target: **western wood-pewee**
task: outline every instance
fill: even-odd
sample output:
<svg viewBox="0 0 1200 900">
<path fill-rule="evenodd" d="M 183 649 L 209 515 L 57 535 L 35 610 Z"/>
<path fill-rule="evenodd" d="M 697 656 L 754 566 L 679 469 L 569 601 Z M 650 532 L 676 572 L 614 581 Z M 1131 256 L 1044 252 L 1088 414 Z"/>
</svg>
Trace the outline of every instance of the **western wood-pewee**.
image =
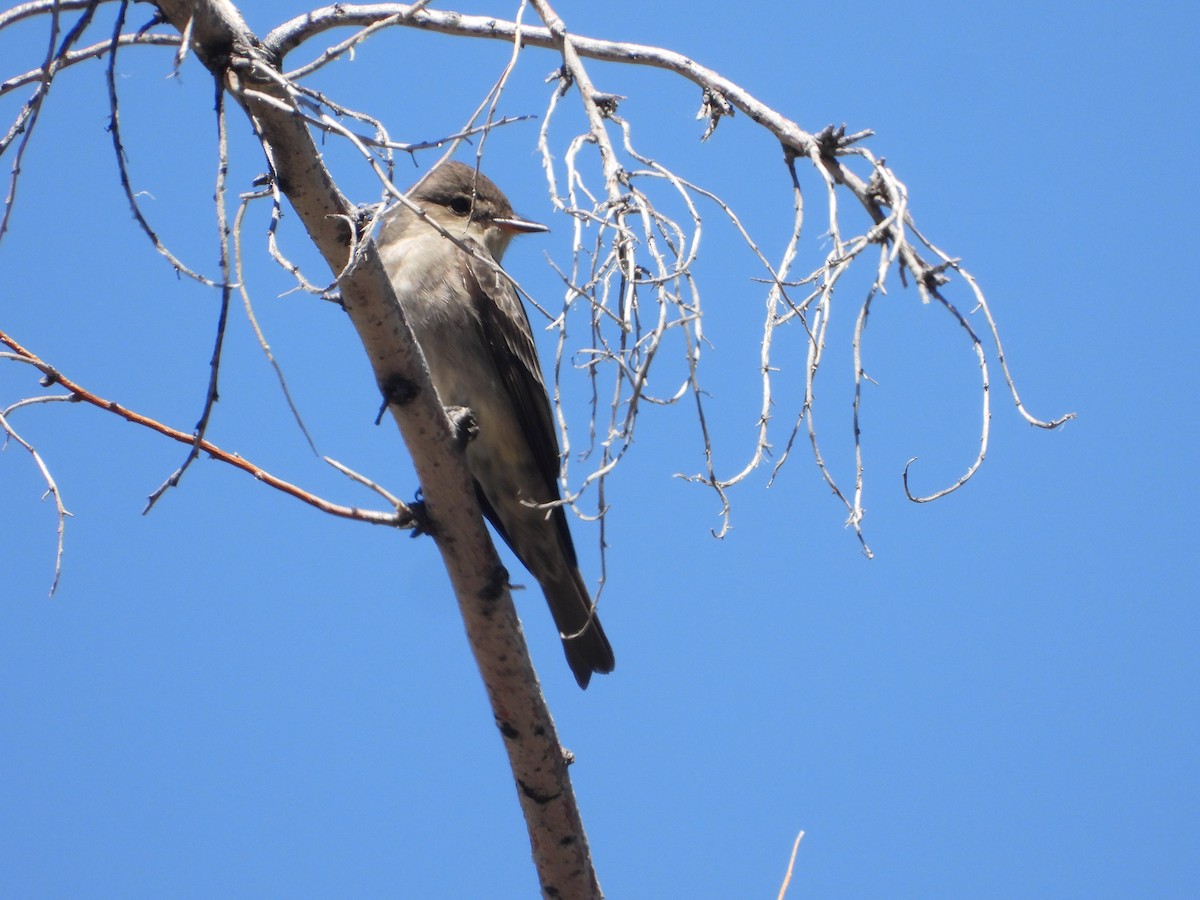
<svg viewBox="0 0 1200 900">
<path fill-rule="evenodd" d="M 616 663 L 580 572 L 563 507 L 545 505 L 559 500 L 559 444 L 527 314 L 512 284 L 485 260 L 499 263 L 513 235 L 548 230 L 545 226 L 516 217 L 506 196 L 489 179 L 463 163 L 446 162 L 429 173 L 408 198 L 471 252 L 453 243 L 402 204 L 386 213 L 378 241 L 381 256 L 407 319 L 424 351 L 441 403 L 471 409 L 479 429 L 466 447 L 466 456 L 483 512 L 542 588 L 563 642 L 567 660 L 580 686 L 586 688 L 593 672 L 610 673 Z"/>
</svg>

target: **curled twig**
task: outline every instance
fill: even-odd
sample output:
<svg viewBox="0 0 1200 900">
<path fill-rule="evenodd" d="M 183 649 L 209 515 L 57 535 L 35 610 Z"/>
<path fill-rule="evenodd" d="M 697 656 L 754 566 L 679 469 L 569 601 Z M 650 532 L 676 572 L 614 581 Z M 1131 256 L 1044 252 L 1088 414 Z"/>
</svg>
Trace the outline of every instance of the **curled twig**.
<svg viewBox="0 0 1200 900">
<path fill-rule="evenodd" d="M 66 518 L 72 515 L 65 507 L 60 490 L 47 465 L 35 447 L 14 430 L 9 420 L 10 414 L 20 408 L 39 403 L 72 400 L 67 396 L 55 395 L 29 398 L 15 403 L 0 411 L 0 427 L 6 434 L 6 440 L 14 440 L 29 453 L 46 484 L 46 495 L 53 496 L 57 518 L 57 539 L 54 572 L 49 594 L 53 596 L 60 581 L 63 561 Z M 9 354 L 0 354 L 4 358 L 14 358 Z"/>
</svg>

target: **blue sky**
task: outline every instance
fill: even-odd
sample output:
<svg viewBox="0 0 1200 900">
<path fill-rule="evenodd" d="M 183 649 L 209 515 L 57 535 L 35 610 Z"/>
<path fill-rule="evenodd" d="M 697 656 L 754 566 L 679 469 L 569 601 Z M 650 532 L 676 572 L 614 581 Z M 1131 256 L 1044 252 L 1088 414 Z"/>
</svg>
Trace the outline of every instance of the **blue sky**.
<svg viewBox="0 0 1200 900">
<path fill-rule="evenodd" d="M 960 493 L 923 507 L 904 500 L 899 471 L 911 456 L 918 489 L 942 486 L 971 462 L 978 422 L 977 366 L 952 319 L 897 285 L 875 306 L 866 338 L 867 535 L 876 557 L 866 561 L 802 445 L 769 491 L 763 474 L 734 490 L 733 531 L 719 542 L 716 498 L 672 476 L 703 466 L 690 410 L 651 412 L 610 488 L 608 580 L 601 609 L 619 667 L 580 693 L 565 665 L 539 591 L 515 596 L 561 736 L 578 759 L 572 773 L 602 884 L 610 897 L 774 897 L 796 832 L 805 830 L 790 897 L 1187 897 L 1200 879 L 1196 473 L 1197 318 L 1192 300 L 1190 154 L 1197 140 L 1197 13 L 1193 5 L 925 3 L 756 4 L 754 16 L 680 3 L 559 6 L 574 32 L 670 46 L 716 69 L 813 132 L 832 122 L 877 132 L 870 145 L 905 182 L 922 229 L 979 277 L 997 314 L 1022 396 L 1035 415 L 1080 414 L 1059 433 L 1036 431 L 1017 417 L 993 367 L 992 443 L 982 472 Z M 0 457 L 0 722 L 0 893 L 6 896 L 536 896 L 536 881 L 508 770 L 433 543 L 322 516 L 232 470 L 204 460 L 145 517 L 145 498 L 182 461 L 182 448 L 94 409 L 59 404 L 20 410 L 12 422 L 47 460 L 70 508 L 62 586 L 52 600 L 54 513 L 27 453 L 12 444 Z M 12 230 L 0 244 L 1 328 L 94 391 L 186 431 L 201 411 L 218 297 L 172 274 L 133 225 L 115 177 L 101 67 L 66 72 L 52 93 L 25 163 Z M 394 428 L 373 426 L 378 397 L 351 326 L 334 307 L 286 291 L 286 277 L 257 261 L 248 274 L 262 322 L 320 450 L 410 496 L 416 484 Z M 122 57 L 120 86 L 133 183 L 169 244 L 192 264 L 214 274 L 212 87 L 194 60 L 172 81 L 170 52 L 141 48 Z M 776 257 L 785 237 L 791 199 L 777 144 L 739 115 L 701 146 L 697 92 L 664 74 L 592 65 L 596 87 L 619 94 L 643 150 L 730 199 Z M 454 130 L 501 70 L 504 46 L 391 30 L 315 82 L 341 101 L 381 117 L 399 140 L 423 140 Z M 738 469 L 752 445 L 761 289 L 711 209 L 701 262 L 712 416 L 722 470 Z M 212 440 L 341 503 L 372 502 L 307 451 L 240 311 L 233 311 Z M 549 208 L 529 123 L 495 134 L 484 166 L 522 213 L 555 229 L 516 243 L 505 262 L 531 294 L 558 304 L 561 291 L 543 256 L 565 259 L 570 235 Z M 828 351 L 825 455 L 843 480 L 851 474 L 848 331 L 858 297 L 847 295 Z M 529 50 L 499 111 L 541 114 L 554 55 Z M 780 447 L 804 367 L 800 340 L 780 347 Z M 327 159 L 345 193 L 365 203 L 378 193 L 351 154 L 327 142 Z M 0 38 L 4 76 L 41 60 L 42 33 L 31 28 Z M 241 191 L 264 168 L 235 112 L 232 186 Z M 0 365 L 0 406 L 39 392 L 30 370 Z M 596 530 L 572 523 L 586 577 L 599 575 Z M 304 9 L 258 3 L 250 23 L 262 32 Z M 291 214 L 283 231 L 288 252 L 314 267 Z M 805 252 L 824 252 L 816 193 Z M 511 17 L 509 5 L 457 7 Z"/>
</svg>

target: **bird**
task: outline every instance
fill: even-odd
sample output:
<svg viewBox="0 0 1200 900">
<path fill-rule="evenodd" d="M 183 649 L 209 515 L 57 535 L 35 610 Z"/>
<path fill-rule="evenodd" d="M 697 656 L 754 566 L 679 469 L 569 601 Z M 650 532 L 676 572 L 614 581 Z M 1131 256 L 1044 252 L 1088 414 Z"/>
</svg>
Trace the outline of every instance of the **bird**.
<svg viewBox="0 0 1200 900">
<path fill-rule="evenodd" d="M 466 446 L 466 458 L 483 514 L 541 587 L 562 640 L 565 656 L 579 686 L 586 689 L 593 673 L 611 673 L 616 661 L 581 573 L 565 513 L 559 492 L 560 450 L 552 412 L 527 314 L 514 286 L 497 268 L 510 242 L 516 235 L 548 231 L 546 226 L 518 217 L 504 193 L 475 167 L 448 160 L 429 171 L 406 196 L 429 221 L 401 202 L 384 213 L 376 245 L 403 312 L 425 355 L 437 394 L 445 407 L 465 407 L 471 410 L 478 430 Z M 458 242 L 450 240 L 428 223 L 436 223 Z"/>
</svg>

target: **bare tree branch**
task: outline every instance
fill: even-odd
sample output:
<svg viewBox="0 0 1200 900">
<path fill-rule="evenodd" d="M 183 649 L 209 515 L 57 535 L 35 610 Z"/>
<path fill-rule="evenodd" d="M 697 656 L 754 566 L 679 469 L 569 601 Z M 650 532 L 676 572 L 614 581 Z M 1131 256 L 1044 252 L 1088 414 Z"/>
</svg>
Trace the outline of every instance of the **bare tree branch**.
<svg viewBox="0 0 1200 900">
<path fill-rule="evenodd" d="M 232 290 L 231 278 L 230 229 L 226 207 L 228 161 L 228 147 L 224 92 L 217 88 L 215 100 L 217 132 L 218 160 L 214 198 L 218 230 L 219 259 L 221 272 L 219 313 L 215 331 L 213 351 L 209 367 L 209 377 L 201 414 L 195 429 L 195 439 L 183 463 L 151 494 L 145 511 L 147 512 L 168 489 L 177 486 L 183 475 L 199 455 L 200 445 L 206 434 L 214 406 L 218 399 L 219 374 L 226 333 Z"/>
<path fill-rule="evenodd" d="M 68 52 L 60 56 L 59 72 L 81 62 L 110 55 L 114 41 L 110 39 L 81 49 Z M 179 35 L 159 34 L 131 34 L 125 33 L 116 36 L 116 43 L 122 47 L 141 46 L 178 47 L 180 43 Z M 18 88 L 41 80 L 44 71 L 39 68 L 8 78 L 0 83 L 0 98 Z"/>
<path fill-rule="evenodd" d="M 29 453 L 46 484 L 46 493 L 54 498 L 57 518 L 57 538 L 54 573 L 49 592 L 50 597 L 54 595 L 61 577 L 64 549 L 65 527 L 66 520 L 71 514 L 65 507 L 59 488 L 47 465 L 35 447 L 14 429 L 9 420 L 12 413 L 23 407 L 40 403 L 69 400 L 73 398 L 62 396 L 41 396 L 19 401 L 0 411 L 0 427 L 7 436 L 4 443 L 11 439 L 17 442 Z M 0 354 L 0 358 L 21 358 L 12 354 Z"/>
<path fill-rule="evenodd" d="M 784 900 L 787 891 L 790 884 L 793 873 L 795 861 L 797 856 L 800 844 L 805 834 L 803 830 L 798 833 L 794 842 L 792 850 L 790 855 L 786 872 L 778 895 L 777 900 Z"/>
<path fill-rule="evenodd" d="M 540 693 L 508 589 L 508 579 L 485 528 L 455 433 L 429 382 L 428 368 L 400 309 L 373 244 L 359 231 L 367 222 L 336 188 L 289 93 L 281 87 L 278 60 L 265 52 L 232 6 L 220 1 L 190 3 L 183 0 L 161 0 L 159 8 L 180 32 L 192 28 L 191 48 L 219 82 L 244 108 L 267 145 L 282 188 L 337 278 L 343 302 L 366 348 L 379 386 L 413 456 L 431 520 L 509 756 L 532 841 L 543 891 L 568 896 L 599 896 L 599 890 L 566 769 L 566 760 Z"/>
<path fill-rule="evenodd" d="M 916 227 L 907 205 L 907 190 L 886 165 L 861 146 L 869 131 L 848 134 L 843 126 L 810 133 L 770 108 L 735 83 L 681 55 L 659 48 L 572 35 L 548 0 L 532 0 L 546 28 L 499 20 L 425 8 L 426 4 L 340 5 L 319 9 L 277 27 L 262 42 L 269 59 L 280 61 L 301 45 L 334 27 L 356 27 L 356 32 L 293 74 L 306 74 L 353 50 L 379 29 L 396 26 L 508 41 L 516 54 L 521 46 L 552 48 L 563 57 L 538 140 L 553 203 L 574 219 L 573 261 L 570 267 L 556 266 L 568 288 L 563 309 L 554 319 L 560 330 L 555 374 L 561 376 L 569 311 L 578 304 L 590 305 L 592 344 L 580 359 L 592 383 L 593 409 L 588 457 L 597 452 L 590 471 L 574 486 L 568 483 L 570 450 L 558 385 L 554 394 L 564 446 L 562 477 L 564 495 L 581 516 L 580 500 L 591 485 L 597 487 L 596 512 L 603 522 L 605 480 L 630 447 L 641 400 L 655 404 L 694 398 L 706 471 L 686 478 L 710 486 L 722 500 L 720 535 L 730 526 L 728 489 L 746 479 L 772 455 L 773 381 L 782 369 L 771 358 L 775 330 L 798 320 L 810 342 L 803 403 L 783 453 L 774 463 L 771 479 L 777 478 L 801 427 L 808 435 L 814 461 L 867 549 L 862 530 L 865 481 L 862 459 L 863 365 L 861 340 L 872 295 L 886 292 L 888 273 L 895 270 L 903 282 L 910 273 L 924 302 L 936 299 L 957 316 L 953 302 L 941 289 L 951 271 L 963 276 L 988 320 L 1008 387 L 1022 417 L 1043 427 L 1057 427 L 1071 415 L 1045 423 L 1029 414 L 1019 398 L 987 300 L 968 271 L 929 242 Z M 692 198 L 704 198 L 731 212 L 716 195 L 677 176 L 634 148 L 630 124 L 617 116 L 618 97 L 595 88 L 584 59 L 654 66 L 679 74 L 700 87 L 707 139 L 720 119 L 740 110 L 779 140 L 788 162 L 806 158 L 825 184 L 832 249 L 820 267 L 798 280 L 789 280 L 804 219 L 804 200 L 793 170 L 796 222 L 779 264 L 772 265 L 732 217 L 762 266 L 768 290 L 761 348 L 761 391 L 754 449 L 733 474 L 722 474 L 706 420 L 699 362 L 705 344 L 699 290 L 690 270 L 703 228 Z M 843 492 L 825 462 L 815 425 L 816 380 L 824 355 L 822 343 L 839 286 L 867 248 L 879 245 L 875 279 L 861 305 L 855 335 L 855 393 L 851 416 L 855 461 L 854 492 Z M 422 146 L 392 141 L 377 118 L 356 112 L 267 68 L 279 96 L 260 91 L 255 98 L 350 141 L 376 171 L 386 195 L 397 199 L 390 152 Z M 566 156 L 566 194 L 561 196 L 547 133 L 569 88 L 577 87 L 589 130 L 572 140 Z M 653 397 L 644 391 L 654 362 L 664 357 L 665 340 L 674 335 L 688 375 L 677 392 Z M 638 181 L 653 176 L 672 186 L 691 211 L 687 228 L 663 215 Z M 847 191 L 868 214 L 872 226 L 860 235 L 842 237 L 839 195 Z M 581 147 L 597 146 L 604 178 L 603 200 L 588 188 L 576 161 Z M 461 135 L 495 127 L 495 105 L 512 66 L 512 62 Z M 278 253 L 273 228 L 268 238 L 272 254 L 297 275 L 304 290 L 318 290 Z M 369 124 L 375 136 L 358 135 L 337 120 L 346 116 Z M 978 458 L 952 490 L 965 483 L 986 454 L 987 430 L 985 421 Z M 55 13 L 53 5 L 38 2 L 22 9 L 21 16 Z M 869 166 L 869 179 L 858 175 L 848 163 L 856 156 Z M 788 295 L 790 286 L 804 287 L 808 295 L 796 301 Z M 940 257 L 937 265 L 924 261 L 917 245 Z M 611 123 L 622 130 L 620 149 L 607 130 Z M 647 316 L 647 290 L 652 293 L 657 311 Z M 646 168 L 626 168 L 620 152 Z M 483 126 L 474 124 L 485 106 L 491 109 Z M 610 412 L 602 425 L 601 395 Z M 640 255 L 649 256 L 649 268 L 637 262 Z M 597 228 L 585 247 L 586 230 Z M 590 257 L 586 273 L 579 262 Z"/>
<path fill-rule="evenodd" d="M 21 111 L 7 133 L 0 140 L 0 156 L 4 153 L 13 141 L 20 136 L 15 159 L 12 168 L 3 210 L 0 214 L 0 241 L 6 232 L 15 201 L 23 157 L 31 139 L 43 104 L 47 96 L 54 78 L 62 66 L 61 60 L 71 49 L 91 23 L 98 0 L 94 0 L 83 7 L 83 14 L 66 33 L 61 44 L 57 43 L 60 27 L 60 10 L 54 5 L 47 10 L 52 18 L 46 55 L 34 94 Z M 19 21 L 19 17 L 13 16 L 12 21 Z"/>
<path fill-rule="evenodd" d="M 921 497 L 909 491 L 907 465 L 902 476 L 905 494 L 916 503 L 936 499 L 965 485 L 986 459 L 990 422 L 989 351 L 945 287 L 955 273 L 964 280 L 985 320 L 1018 414 L 1040 428 L 1057 428 L 1074 414 L 1043 422 L 1029 414 L 1018 394 L 989 304 L 971 273 L 917 230 L 903 181 L 863 145 L 870 132 L 847 133 L 845 126 L 808 132 L 723 76 L 671 50 L 573 35 L 549 0 L 528 0 L 545 27 L 524 24 L 525 1 L 512 22 L 428 8 L 428 0 L 413 4 L 333 5 L 291 20 L 258 41 L 229 0 L 159 0 L 156 7 L 181 36 L 124 32 L 125 0 L 108 41 L 75 50 L 99 2 L 39 0 L 0 14 L 0 28 L 35 16 L 48 17 L 50 42 L 42 65 L 0 83 L 0 95 L 30 84 L 34 92 L 0 141 L 0 153 L 16 145 L 0 238 L 13 208 L 23 155 L 54 76 L 64 68 L 106 54 L 113 144 L 126 197 L 141 228 L 174 268 L 222 292 L 205 408 L 193 435 L 174 431 L 85 392 L 36 359 L 27 359 L 79 399 L 94 403 L 191 445 L 171 484 L 200 452 L 222 454 L 203 437 L 215 400 L 228 303 L 235 286 L 287 397 L 286 382 L 256 321 L 242 274 L 241 229 L 249 201 L 270 196 L 273 204 L 266 248 L 304 291 L 339 297 L 364 345 L 382 395 L 412 453 L 432 523 L 509 756 L 545 895 L 600 896 L 562 751 L 538 688 L 509 595 L 508 579 L 482 522 L 457 431 L 441 406 L 370 237 L 383 204 L 358 208 L 339 192 L 314 145 L 313 130 L 347 141 L 378 179 L 381 199 L 410 203 L 395 182 L 394 154 L 442 144 L 447 158 L 463 140 L 478 136 L 478 160 L 492 128 L 526 117 L 498 117 L 498 107 L 520 54 L 539 47 L 559 57 L 537 140 L 551 202 L 572 223 L 571 261 L 550 261 L 563 283 L 563 302 L 546 315 L 558 329 L 553 402 L 562 437 L 561 494 L 578 514 L 599 519 L 601 546 L 605 544 L 606 480 L 632 446 L 638 414 L 646 405 L 695 404 L 704 471 L 686 478 L 713 489 L 721 501 L 719 537 L 730 527 L 730 490 L 774 459 L 772 427 L 781 375 L 776 339 L 784 325 L 802 329 L 804 368 L 793 377 L 804 398 L 788 419 L 792 431 L 770 474 L 773 481 L 803 432 L 816 465 L 869 556 L 863 529 L 865 484 L 862 438 L 869 375 L 862 343 L 873 305 L 893 280 L 912 281 L 923 303 L 938 302 L 964 330 L 980 366 L 982 410 L 978 452 L 957 482 Z M 213 75 L 218 98 L 218 168 L 216 195 L 221 265 L 219 282 L 192 272 L 168 251 L 142 215 L 128 176 L 114 73 L 118 48 L 143 44 L 177 47 L 176 69 L 192 52 Z M 620 97 L 597 87 L 591 61 L 651 66 L 682 76 L 701 90 L 702 141 L 738 110 L 777 141 L 792 184 L 794 216 L 779 257 L 767 255 L 726 201 L 665 167 L 636 142 L 632 124 L 619 114 Z M 393 140 L 382 120 L 298 83 L 389 26 L 505 41 L 512 51 L 504 68 L 457 135 L 417 144 Z M 709 425 L 701 362 L 707 346 L 701 292 L 695 269 L 709 209 L 716 209 L 751 251 L 765 296 L 751 447 L 743 462 L 721 463 Z M 848 290 L 856 296 L 853 329 L 853 489 L 839 484 L 826 460 L 816 418 L 830 328 Z M 230 228 L 226 211 L 226 93 L 243 107 L 263 148 L 268 173 L 245 195 Z M 275 235 L 286 195 L 332 273 L 331 287 L 321 287 L 281 253 Z M 828 248 L 810 273 L 794 275 L 803 228 L 810 218 L 795 161 L 812 165 Z M 571 444 L 559 379 L 569 364 L 582 370 L 591 392 L 588 439 Z M 285 75 L 282 63 L 291 53 L 332 28 L 356 31 Z M 552 146 L 552 129 L 568 128 L 562 106 L 575 88 L 587 128 Z M 59 506 L 59 569 L 65 510 L 39 456 L 0 418 L 5 429 L 33 453 Z M 240 467 L 310 503 L 303 492 L 245 464 Z M 863 209 L 869 222 L 850 231 L 844 207 Z M 341 470 L 401 507 L 384 489 L 330 461 Z M 407 513 L 372 516 L 354 516 L 395 526 Z M 81 15 L 60 41 L 61 17 L 77 10 Z M 589 150 L 597 152 L 600 178 L 589 177 Z M 585 474 L 573 478 L 572 459 L 588 460 Z M 579 320 L 584 345 L 567 337 Z M 867 286 L 848 277 L 852 271 L 867 274 Z"/>
<path fill-rule="evenodd" d="M 175 271 L 210 287 L 217 286 L 213 280 L 195 271 L 178 259 L 162 241 L 143 213 L 132 186 L 129 176 L 126 151 L 122 140 L 116 79 L 116 65 L 117 51 L 122 44 L 120 39 L 128 3 L 122 0 L 109 44 L 109 59 L 105 70 L 110 108 L 109 130 L 112 140 L 121 185 L 135 220 L 159 253 L 170 262 Z"/>
<path fill-rule="evenodd" d="M 414 528 L 415 520 L 409 508 L 361 476 L 353 475 L 353 479 L 379 492 L 396 508 L 391 512 L 382 512 L 335 504 L 273 475 L 238 454 L 226 450 L 206 440 L 199 440 L 199 449 L 213 459 L 248 473 L 256 480 L 297 499 L 325 513 L 371 524 L 405 528 Z M 9 347 L 13 353 L 0 356 L 30 364 L 43 373 L 45 386 L 60 385 L 67 391 L 67 395 L 50 395 L 13 404 L 5 412 L 10 412 L 27 403 L 54 399 L 86 403 L 183 444 L 193 445 L 197 443 L 195 435 L 171 427 L 98 395 L 74 381 L 27 349 L 10 336 L 0 330 L 0 343 Z M 346 468 L 331 461 L 333 465 L 345 474 L 352 474 Z"/>
</svg>

